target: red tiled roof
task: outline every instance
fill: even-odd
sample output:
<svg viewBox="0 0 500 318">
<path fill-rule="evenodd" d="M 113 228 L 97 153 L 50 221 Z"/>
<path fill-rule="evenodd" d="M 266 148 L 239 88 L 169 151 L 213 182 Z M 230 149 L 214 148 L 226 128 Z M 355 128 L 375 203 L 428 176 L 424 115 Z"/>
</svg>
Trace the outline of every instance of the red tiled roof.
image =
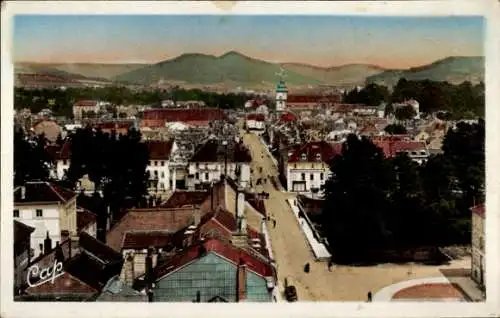
<svg viewBox="0 0 500 318">
<path fill-rule="evenodd" d="M 76 197 L 77 194 L 69 190 L 60 187 L 51 182 L 39 181 L 32 182 L 26 182 L 24 186 L 25 188 L 25 196 L 24 200 L 21 196 L 22 192 L 21 187 L 17 187 L 14 191 L 14 200 L 15 204 L 34 203 L 50 203 L 59 202 L 66 203 L 72 199 Z"/>
<path fill-rule="evenodd" d="M 66 272 L 64 272 L 61 276 L 57 277 L 53 282 L 49 282 L 33 287 L 29 287 L 25 292 L 30 295 L 43 294 L 67 294 L 76 293 L 81 294 L 83 293 L 94 294 L 98 292 L 97 290 L 74 276 Z"/>
<path fill-rule="evenodd" d="M 326 103 L 337 103 L 341 101 L 341 96 L 339 95 L 323 95 L 325 96 L 319 95 L 288 95 L 287 98 L 287 104 L 291 104 L 296 103 L 296 104 L 303 103 L 319 103 L 317 104 Z"/>
<path fill-rule="evenodd" d="M 201 244 L 196 244 L 192 246 L 184 253 L 175 255 L 170 261 L 156 268 L 155 267 L 154 276 L 158 279 L 199 258 L 201 253 L 200 249 L 202 244 L 207 253 L 212 252 L 224 258 L 235 265 L 239 265 L 242 260 L 247 265 L 247 269 L 261 276 L 268 277 L 273 275 L 273 270 L 270 264 L 268 264 L 258 259 L 245 250 L 236 247 L 230 244 L 217 239 L 209 239 Z"/>
<path fill-rule="evenodd" d="M 485 204 L 479 204 L 481 205 L 477 205 L 471 208 L 472 212 L 484 218 L 485 216 Z"/>
<path fill-rule="evenodd" d="M 175 208 L 187 206 L 201 205 L 206 199 L 209 195 L 208 191 L 189 191 L 175 190 L 172 194 L 167 200 L 160 205 L 161 208 Z"/>
<path fill-rule="evenodd" d="M 93 223 L 96 223 L 97 217 L 97 215 L 87 209 L 79 208 L 77 210 L 77 231 L 79 232 L 83 230 L 88 226 Z"/>
<path fill-rule="evenodd" d="M 126 130 L 130 129 L 133 125 L 133 123 L 131 122 L 103 122 L 94 124 L 94 129 L 109 130 L 121 130 L 126 129 Z"/>
<path fill-rule="evenodd" d="M 425 142 L 414 141 L 394 140 L 384 140 L 380 141 L 376 140 L 372 142 L 378 147 L 381 148 L 383 152 L 386 157 L 394 157 L 400 152 L 414 151 L 421 150 L 426 150 L 426 146 Z"/>
<path fill-rule="evenodd" d="M 97 106 L 97 104 L 98 102 L 94 100 L 80 100 L 75 102 L 74 106 L 79 107 L 86 107 L 93 106 L 93 107 Z"/>
<path fill-rule="evenodd" d="M 252 158 L 249 151 L 243 143 L 230 142 L 227 146 L 227 151 L 220 141 L 213 139 L 209 139 L 197 150 L 193 156 L 190 161 L 193 162 L 224 162 L 226 154 L 227 156 L 227 162 L 240 162 L 246 163 L 251 162 Z"/>
<path fill-rule="evenodd" d="M 165 122 L 208 122 L 225 119 L 226 117 L 224 113 L 221 109 L 215 108 L 192 108 L 188 109 L 152 109 L 144 111 L 144 116 L 142 117 L 146 120 L 162 120 Z"/>
<path fill-rule="evenodd" d="M 195 210 L 192 208 L 173 208 L 169 209 L 159 208 L 155 208 L 151 209 L 132 209 L 128 211 L 112 229 L 108 232 L 106 241 L 109 246 L 115 250 L 120 251 L 125 233 L 132 231 L 164 231 L 175 232 L 189 224 L 191 221 Z"/>
<path fill-rule="evenodd" d="M 334 155 L 341 153 L 342 149 L 342 143 L 335 144 L 331 144 L 325 141 L 320 141 L 318 142 L 311 142 L 296 146 L 291 156 L 289 157 L 288 162 L 297 162 L 302 161 L 302 155 L 305 154 L 307 162 L 317 162 L 317 154 L 320 154 L 320 158 L 322 162 L 326 162 L 330 160 Z"/>
<path fill-rule="evenodd" d="M 16 220 L 14 220 L 14 243 L 16 243 L 20 241 L 28 239 L 31 235 L 32 232 L 35 231 L 35 228 L 29 226 L 23 223 Z"/>
<path fill-rule="evenodd" d="M 360 133 L 365 134 L 373 133 L 377 133 L 380 131 L 374 126 L 376 125 L 371 124 L 367 124 L 360 129 Z"/>
<path fill-rule="evenodd" d="M 157 119 L 142 119 L 140 125 L 141 127 L 158 128 L 165 127 L 165 120 Z"/>
<path fill-rule="evenodd" d="M 166 247 L 171 240 L 173 234 L 169 232 L 155 231 L 150 231 L 146 232 L 126 232 L 123 240 L 122 249 L 146 249 L 150 247 L 162 248 Z"/>
<path fill-rule="evenodd" d="M 293 114 L 289 112 L 288 112 L 281 114 L 280 119 L 281 122 L 289 122 L 296 121 L 297 119 L 297 117 Z"/>
<path fill-rule="evenodd" d="M 161 141 L 157 140 L 153 141 L 146 141 L 146 145 L 148 150 L 149 158 L 151 160 L 169 160 L 174 141 L 172 138 L 171 140 L 165 141 Z"/>
<path fill-rule="evenodd" d="M 248 120 L 261 121 L 259 122 L 265 121 L 265 115 L 263 114 L 250 114 L 247 116 L 247 120 Z"/>
</svg>

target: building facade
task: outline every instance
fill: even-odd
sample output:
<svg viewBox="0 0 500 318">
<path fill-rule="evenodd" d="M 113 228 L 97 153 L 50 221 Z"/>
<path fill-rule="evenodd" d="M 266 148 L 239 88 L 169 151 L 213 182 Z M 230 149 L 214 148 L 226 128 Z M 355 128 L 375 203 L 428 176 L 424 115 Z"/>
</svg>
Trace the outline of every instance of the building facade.
<svg viewBox="0 0 500 318">
<path fill-rule="evenodd" d="M 62 188 L 48 182 L 28 182 L 23 186 L 19 187 L 14 190 L 14 219 L 27 225 L 35 229 L 31 237 L 31 248 L 36 255 L 44 252 L 44 240 L 48 236 L 54 244 L 61 242 L 62 238 L 61 231 L 68 231 L 71 237 L 76 237 L 77 233 L 77 220 L 76 199 L 77 195 L 71 191 Z"/>
</svg>

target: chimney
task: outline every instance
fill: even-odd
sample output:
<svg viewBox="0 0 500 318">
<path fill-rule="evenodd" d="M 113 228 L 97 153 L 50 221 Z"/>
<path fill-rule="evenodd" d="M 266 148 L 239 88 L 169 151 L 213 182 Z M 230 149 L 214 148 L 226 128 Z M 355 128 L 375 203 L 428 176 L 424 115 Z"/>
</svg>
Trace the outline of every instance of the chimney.
<svg viewBox="0 0 500 318">
<path fill-rule="evenodd" d="M 128 286 L 132 286 L 134 282 L 135 278 L 134 260 L 134 256 L 133 253 L 129 252 L 125 258 L 124 269 L 124 271 L 125 281 Z"/>
<path fill-rule="evenodd" d="M 200 224 L 201 218 L 201 210 L 200 205 L 196 204 L 194 207 L 194 225 L 197 226 Z"/>
<path fill-rule="evenodd" d="M 151 248 L 148 248 L 146 259 L 146 267 L 145 278 L 147 285 L 148 290 L 150 290 L 152 289 L 153 271 L 153 262 L 152 253 L 154 249 L 155 248 L 149 247 Z"/>
<path fill-rule="evenodd" d="M 25 200 L 26 198 L 26 188 L 23 184 L 23 186 L 21 186 L 21 200 Z"/>
<path fill-rule="evenodd" d="M 264 234 L 265 233 L 266 225 L 266 219 L 264 218 L 262 218 L 261 223 L 260 230 L 261 234 Z"/>
<path fill-rule="evenodd" d="M 48 254 L 52 249 L 52 242 L 49 236 L 49 231 L 47 231 L 45 240 L 44 241 L 44 254 Z"/>
<path fill-rule="evenodd" d="M 236 203 L 236 216 L 238 227 L 238 229 L 237 229 L 239 233 L 244 233 L 246 230 L 246 222 L 244 213 L 245 199 L 244 192 L 243 188 L 239 187 L 237 190 Z"/>
<path fill-rule="evenodd" d="M 236 293 L 237 302 L 241 302 L 245 300 L 246 298 L 246 289 L 247 267 L 243 260 L 240 260 L 240 262 L 237 268 L 237 289 Z"/>
</svg>

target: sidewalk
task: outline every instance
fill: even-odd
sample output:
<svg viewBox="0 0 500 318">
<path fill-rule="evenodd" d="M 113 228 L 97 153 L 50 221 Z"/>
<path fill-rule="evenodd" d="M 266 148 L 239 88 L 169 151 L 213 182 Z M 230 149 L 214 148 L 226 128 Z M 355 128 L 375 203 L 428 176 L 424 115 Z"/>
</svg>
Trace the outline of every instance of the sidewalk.
<svg viewBox="0 0 500 318">
<path fill-rule="evenodd" d="M 324 244 L 319 242 L 315 237 L 312 229 L 310 224 L 306 220 L 299 217 L 299 208 L 295 204 L 296 199 L 287 199 L 287 203 L 288 202 L 296 218 L 297 222 L 299 222 L 302 231 L 307 239 L 308 243 L 312 250 L 317 261 L 318 260 L 325 260 L 330 259 L 331 255 L 328 251 Z"/>
</svg>

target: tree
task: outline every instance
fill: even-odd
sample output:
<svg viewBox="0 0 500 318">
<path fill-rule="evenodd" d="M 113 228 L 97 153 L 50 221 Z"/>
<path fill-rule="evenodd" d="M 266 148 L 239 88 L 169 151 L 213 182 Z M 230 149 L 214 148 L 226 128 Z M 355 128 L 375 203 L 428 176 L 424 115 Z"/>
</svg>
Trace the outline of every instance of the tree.
<svg viewBox="0 0 500 318">
<path fill-rule="evenodd" d="M 392 135 L 407 134 L 407 130 L 406 129 L 403 125 L 397 124 L 393 124 L 386 126 L 384 129 L 385 132 Z"/>
<path fill-rule="evenodd" d="M 416 111 L 415 110 L 412 106 L 408 105 L 406 106 L 400 107 L 396 109 L 394 114 L 395 114 L 396 119 L 400 121 L 404 121 L 413 119 L 416 115 Z"/>
<path fill-rule="evenodd" d="M 366 138 L 359 139 L 354 135 L 349 135 L 343 146 L 342 155 L 336 156 L 332 161 L 330 167 L 332 175 L 325 185 L 325 203 L 323 213 L 323 226 L 336 260 L 340 262 L 359 261 L 364 260 L 367 255 L 384 245 L 389 235 L 385 218 L 389 205 L 388 197 L 393 183 L 394 176 L 388 163 L 384 158 L 383 152 Z"/>
<path fill-rule="evenodd" d="M 16 186 L 23 185 L 26 181 L 39 180 L 48 180 L 50 175 L 49 172 L 49 168 L 52 161 L 50 155 L 46 152 L 45 147 L 47 146 L 48 142 L 44 134 L 31 138 L 27 137 L 22 129 L 19 129 L 14 135 L 14 185 Z"/>
<path fill-rule="evenodd" d="M 458 123 L 456 129 L 450 129 L 445 137 L 443 144 L 444 155 L 452 167 L 452 174 L 457 186 L 463 194 L 459 208 L 464 216 L 468 214 L 468 208 L 473 205 L 484 200 L 485 168 L 485 131 L 484 120 L 479 120 L 477 124 L 470 125 L 465 123 Z"/>
</svg>

